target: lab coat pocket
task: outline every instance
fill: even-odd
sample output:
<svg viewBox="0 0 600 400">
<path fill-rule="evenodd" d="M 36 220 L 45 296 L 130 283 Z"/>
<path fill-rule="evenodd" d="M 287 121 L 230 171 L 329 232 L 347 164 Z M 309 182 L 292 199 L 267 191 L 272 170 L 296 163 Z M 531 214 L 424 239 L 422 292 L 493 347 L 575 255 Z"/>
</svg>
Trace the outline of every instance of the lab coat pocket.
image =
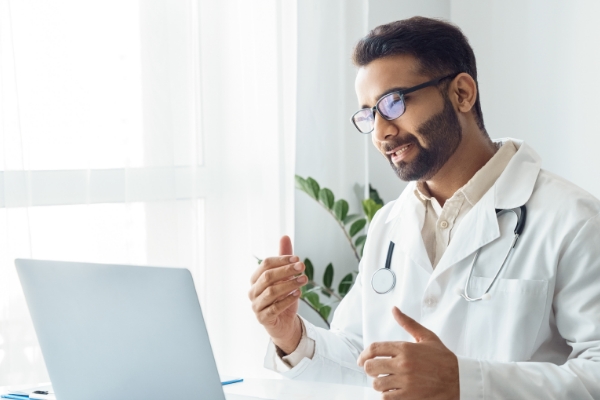
<svg viewBox="0 0 600 400">
<path fill-rule="evenodd" d="M 548 280 L 498 279 L 488 293 L 492 296 L 486 300 L 468 303 L 468 308 L 464 336 L 463 348 L 466 356 L 473 358 L 501 361 L 525 361 L 530 359 L 533 349 L 547 306 Z M 469 286 L 469 295 L 481 297 L 493 279 L 484 277 L 472 277 Z"/>
</svg>

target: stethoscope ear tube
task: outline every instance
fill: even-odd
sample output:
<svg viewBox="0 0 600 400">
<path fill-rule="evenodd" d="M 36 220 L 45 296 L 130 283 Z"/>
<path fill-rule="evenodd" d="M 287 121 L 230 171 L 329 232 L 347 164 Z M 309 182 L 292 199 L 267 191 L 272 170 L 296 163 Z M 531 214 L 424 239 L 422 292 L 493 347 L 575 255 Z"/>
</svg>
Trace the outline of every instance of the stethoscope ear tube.
<svg viewBox="0 0 600 400">
<path fill-rule="evenodd" d="M 386 269 L 391 269 L 391 261 L 395 244 L 393 241 L 390 241 L 387 254 L 385 266 Z"/>
</svg>

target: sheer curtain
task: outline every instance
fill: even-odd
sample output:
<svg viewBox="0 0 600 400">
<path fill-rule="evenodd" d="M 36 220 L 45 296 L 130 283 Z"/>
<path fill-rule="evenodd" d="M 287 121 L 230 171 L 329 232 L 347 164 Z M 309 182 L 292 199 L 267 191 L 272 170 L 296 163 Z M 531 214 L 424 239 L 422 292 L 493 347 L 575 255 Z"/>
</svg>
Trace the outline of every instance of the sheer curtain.
<svg viewBox="0 0 600 400">
<path fill-rule="evenodd" d="M 157 265 L 190 268 L 194 277 L 221 372 L 256 376 L 268 338 L 254 319 L 247 297 L 250 275 L 256 266 L 255 258 L 276 252 L 279 235 L 293 231 L 293 193 L 296 30 L 294 2 L 262 1 L 159 0 L 83 2 L 63 0 L 49 3 L 40 0 L 0 1 L 0 385 L 39 382 L 48 379 L 12 260 L 18 257 Z"/>
</svg>

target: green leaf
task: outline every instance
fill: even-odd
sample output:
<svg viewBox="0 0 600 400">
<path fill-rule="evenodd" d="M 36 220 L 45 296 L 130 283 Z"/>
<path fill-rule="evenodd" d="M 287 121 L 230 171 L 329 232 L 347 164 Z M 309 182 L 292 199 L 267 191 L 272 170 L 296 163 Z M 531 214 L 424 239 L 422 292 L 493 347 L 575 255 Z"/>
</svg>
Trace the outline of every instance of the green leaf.
<svg viewBox="0 0 600 400">
<path fill-rule="evenodd" d="M 261 264 L 263 260 L 255 256 L 256 259 L 259 266 Z"/>
<path fill-rule="evenodd" d="M 346 295 L 352 286 L 354 279 L 353 275 L 354 274 L 350 273 L 343 278 L 339 284 L 338 289 L 339 294 L 343 297 Z"/>
<path fill-rule="evenodd" d="M 315 286 L 313 284 L 309 283 L 307 283 L 307 284 L 301 287 L 301 293 L 303 294 L 312 290 Z"/>
<path fill-rule="evenodd" d="M 323 318 L 327 320 L 328 319 L 331 312 L 331 307 L 327 305 L 323 306 L 319 309 L 319 312 Z"/>
<path fill-rule="evenodd" d="M 334 195 L 332 191 L 330 189 L 326 188 L 322 188 L 319 192 L 319 199 L 328 209 L 332 209 L 332 208 L 334 204 Z"/>
<path fill-rule="evenodd" d="M 296 188 L 304 191 L 305 190 L 305 186 L 306 184 L 305 179 L 298 175 L 295 175 L 295 184 Z"/>
<path fill-rule="evenodd" d="M 367 199 L 362 202 L 364 212 L 367 217 L 368 221 L 371 221 L 374 216 L 378 210 L 382 208 L 382 205 L 377 203 L 372 199 Z"/>
<path fill-rule="evenodd" d="M 329 263 L 326 268 L 324 273 L 323 280 L 324 286 L 330 289 L 333 281 L 334 271 L 332 264 L 333 263 Z"/>
<path fill-rule="evenodd" d="M 297 188 L 301 190 L 307 194 L 312 197 L 312 188 L 308 182 L 303 178 L 297 175 L 295 175 L 296 183 L 296 188 Z"/>
<path fill-rule="evenodd" d="M 360 219 L 355 221 L 351 226 L 349 232 L 349 236 L 353 237 L 360 231 L 365 227 L 367 221 L 363 218 Z"/>
<path fill-rule="evenodd" d="M 310 281 L 312 281 L 314 276 L 314 268 L 312 263 L 307 257 L 304 261 L 305 266 L 305 270 L 304 272 Z"/>
<path fill-rule="evenodd" d="M 349 207 L 348 202 L 342 199 L 341 199 L 337 201 L 336 201 L 333 207 L 333 210 L 336 217 L 339 221 L 344 221 L 348 213 Z"/>
<path fill-rule="evenodd" d="M 316 200 L 320 199 L 319 198 L 320 187 L 316 180 L 310 177 L 307 177 L 306 181 L 309 188 L 310 192 L 309 194 Z"/>
<path fill-rule="evenodd" d="M 361 216 L 358 214 L 350 214 L 346 216 L 343 221 L 343 224 L 346 225 L 358 218 Z"/>
<path fill-rule="evenodd" d="M 318 294 L 314 292 L 308 292 L 303 294 L 303 298 L 309 302 L 315 309 L 319 310 L 322 306 L 320 302 Z"/>
<path fill-rule="evenodd" d="M 365 235 L 360 235 L 362 236 L 358 236 L 355 241 L 355 245 L 357 248 L 363 246 L 366 240 L 367 236 Z"/>
<path fill-rule="evenodd" d="M 384 204 L 383 200 L 380 197 L 377 190 L 375 190 L 370 184 L 369 186 L 369 198 L 373 200 L 375 203 L 380 205 L 383 206 Z"/>
<path fill-rule="evenodd" d="M 331 297 L 331 295 L 327 290 L 322 288 L 321 291 L 322 294 L 327 297 Z"/>
</svg>

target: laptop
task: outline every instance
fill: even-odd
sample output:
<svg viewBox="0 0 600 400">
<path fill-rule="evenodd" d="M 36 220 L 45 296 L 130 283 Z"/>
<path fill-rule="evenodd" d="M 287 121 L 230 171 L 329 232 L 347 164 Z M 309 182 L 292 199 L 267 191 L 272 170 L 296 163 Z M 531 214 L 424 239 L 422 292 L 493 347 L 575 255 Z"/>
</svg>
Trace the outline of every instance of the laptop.
<svg viewBox="0 0 600 400">
<path fill-rule="evenodd" d="M 61 400 L 152 399 L 201 399 L 228 400 L 257 399 L 246 396 L 224 394 L 191 273 L 187 269 L 17 259 L 15 264 L 56 397 Z"/>
</svg>

